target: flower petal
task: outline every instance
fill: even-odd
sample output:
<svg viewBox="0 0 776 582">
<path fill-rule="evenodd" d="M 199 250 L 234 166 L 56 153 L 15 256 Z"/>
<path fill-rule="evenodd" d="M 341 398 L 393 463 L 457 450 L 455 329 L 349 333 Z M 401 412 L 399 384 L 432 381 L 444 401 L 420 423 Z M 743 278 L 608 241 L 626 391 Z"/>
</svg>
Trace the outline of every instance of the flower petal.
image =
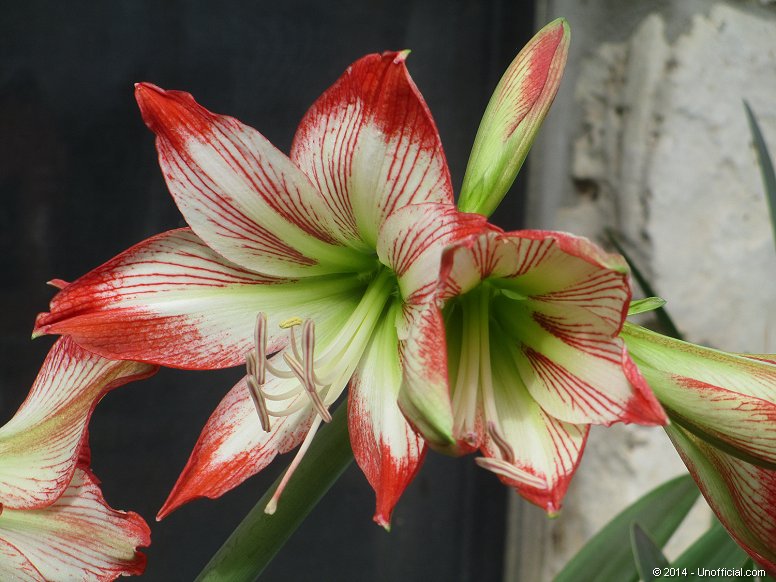
<svg viewBox="0 0 776 582">
<path fill-rule="evenodd" d="M 134 512 L 115 511 L 107 505 L 98 487 L 96 478 L 85 468 L 79 467 L 73 475 L 72 481 L 59 499 L 52 505 L 41 509 L 27 510 L 5 509 L 0 520 L 0 538 L 20 551 L 45 580 L 111 580 L 121 575 L 140 575 L 145 569 L 146 557 L 135 549 L 150 545 L 150 531 L 144 520 Z M 28 573 L 34 580 L 34 570 Z"/>
<path fill-rule="evenodd" d="M 0 540 L 0 579 L 5 580 L 12 580 L 16 582 L 47 582 L 43 576 L 22 553 L 19 549 L 1 539 Z"/>
<path fill-rule="evenodd" d="M 392 511 L 399 498 L 418 471 L 425 455 L 426 448 L 422 437 L 415 432 L 405 419 L 397 404 L 402 378 L 398 354 L 398 342 L 395 326 L 396 308 L 390 310 L 373 334 L 351 383 L 348 405 L 349 432 L 354 456 L 377 495 L 374 521 L 389 530 Z"/>
<path fill-rule="evenodd" d="M 84 350 L 68 338 L 61 338 L 52 347 L 27 398 L 15 415 L 0 430 L 0 503 L 6 510 L 40 508 L 51 504 L 62 494 L 73 476 L 81 447 L 85 437 L 88 421 L 97 402 L 108 391 L 125 383 L 150 376 L 156 371 L 155 367 L 145 364 L 107 360 Z"/>
<path fill-rule="evenodd" d="M 504 483 L 513 487 L 524 497 L 552 514 L 560 510 L 562 500 L 581 458 L 590 426 L 562 422 L 545 413 L 529 393 L 520 379 L 513 360 L 502 350 L 492 351 L 493 391 L 493 402 L 485 405 L 485 418 L 491 423 L 491 429 L 485 432 L 485 438 L 480 450 L 491 460 L 478 463 L 495 472 Z"/>
<path fill-rule="evenodd" d="M 710 506 L 727 530 L 742 548 L 772 576 L 776 576 L 776 471 L 761 468 L 724 453 L 674 424 L 666 427 L 668 434 Z"/>
<path fill-rule="evenodd" d="M 164 505 L 159 511 L 157 519 L 162 519 L 182 505 L 199 497 L 218 498 L 267 466 L 278 454 L 287 452 L 294 448 L 303 440 L 317 412 L 308 403 L 295 413 L 279 418 L 273 418 L 270 433 L 263 430 L 245 378 L 243 378 L 229 392 L 209 418 L 186 465 Z M 265 392 L 279 394 L 287 391 L 298 384 L 297 379 L 283 380 L 272 378 L 262 387 Z M 292 402 L 307 398 L 305 394 L 299 393 Z"/>
<path fill-rule="evenodd" d="M 405 301 L 410 304 L 419 304 L 429 300 L 434 301 L 439 283 L 440 260 L 447 244 L 484 232 L 498 232 L 497 228 L 489 225 L 483 215 L 462 213 L 449 204 L 426 203 L 403 207 L 390 215 L 382 226 L 377 243 L 377 253 L 381 261 L 392 268 L 399 280 L 400 291 Z"/>
<path fill-rule="evenodd" d="M 590 341 L 581 348 L 569 342 L 567 338 L 539 325 L 536 317 L 515 311 L 508 314 L 504 309 L 497 311 L 505 320 L 505 327 L 512 328 L 511 337 L 519 331 L 523 343 L 520 350 L 513 353 L 522 378 L 531 394 L 547 413 L 561 420 L 577 424 L 590 423 L 608 425 L 618 422 L 658 425 L 665 424 L 667 420 L 663 410 L 629 356 L 626 347 L 619 338 L 597 343 Z"/>
<path fill-rule="evenodd" d="M 270 318 L 269 352 L 277 351 L 285 343 L 285 334 L 280 334 L 277 323 L 289 317 L 303 315 L 321 320 L 340 309 L 352 290 L 360 284 L 355 277 L 345 276 L 323 280 L 283 280 L 256 274 L 227 261 L 214 252 L 188 228 L 166 232 L 141 242 L 67 286 L 55 296 L 50 305 L 51 312 L 38 315 L 34 334 L 65 333 L 90 350 L 111 358 L 140 360 L 186 369 L 208 369 L 234 366 L 243 362 L 245 352 L 252 347 L 253 329 L 258 311 L 268 312 Z"/>
<path fill-rule="evenodd" d="M 428 202 L 441 202 L 453 204 L 453 193 L 448 169 L 437 130 L 427 106 L 407 71 L 405 61 L 408 51 L 369 55 L 352 64 L 337 82 L 318 99 L 301 121 L 292 147 L 291 158 L 305 172 L 324 195 L 331 211 L 337 218 L 337 225 L 349 238 L 362 240 L 373 247 L 382 223 L 391 212 L 406 205 Z"/>
<path fill-rule="evenodd" d="M 631 324 L 626 324 L 622 335 L 639 367 L 661 402 L 679 422 L 691 429 L 695 429 L 755 458 L 771 463 L 776 463 L 776 364 L 743 356 L 730 354 L 672 339 Z"/>
<path fill-rule="evenodd" d="M 405 307 L 399 327 L 399 331 L 405 330 L 404 337 L 399 343 L 399 352 L 402 370 L 402 382 L 398 397 L 398 404 L 405 416 L 415 428 L 435 448 L 446 451 L 454 444 L 452 411 L 448 383 L 447 349 L 444 322 L 440 311 L 434 304 L 424 307 Z"/>
<path fill-rule="evenodd" d="M 559 87 L 566 60 L 570 38 L 568 23 L 562 18 L 552 22 L 539 31 L 519 53 L 502 77 L 488 105 L 477 133 L 468 164 L 459 200 L 459 208 L 463 211 L 480 213 L 488 216 L 494 211 L 509 189 L 518 173 Z"/>
<path fill-rule="evenodd" d="M 214 114 L 197 104 L 189 93 L 166 91 L 146 82 L 136 85 L 136 97 L 146 124 L 157 136 L 156 143 L 161 167 L 171 194 L 189 225 L 209 246 L 234 263 L 257 272 L 284 277 L 304 276 L 342 271 L 358 260 L 358 255 L 340 245 L 341 234 L 322 196 L 298 168 L 258 132 L 233 118 Z"/>
</svg>

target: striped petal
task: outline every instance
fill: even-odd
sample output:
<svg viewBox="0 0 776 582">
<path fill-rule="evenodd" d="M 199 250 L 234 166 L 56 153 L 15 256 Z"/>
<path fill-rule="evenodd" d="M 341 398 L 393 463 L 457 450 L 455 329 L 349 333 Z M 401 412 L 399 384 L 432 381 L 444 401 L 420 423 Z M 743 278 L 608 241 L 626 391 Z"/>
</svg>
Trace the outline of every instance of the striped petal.
<svg viewBox="0 0 776 582">
<path fill-rule="evenodd" d="M 520 52 L 502 77 L 488 105 L 477 133 L 468 164 L 459 200 L 459 208 L 463 211 L 480 213 L 488 216 L 494 211 L 511 186 L 557 93 L 566 61 L 570 38 L 569 26 L 565 19 L 556 19 L 538 32 Z"/>
<path fill-rule="evenodd" d="M 112 580 L 119 576 L 143 574 L 147 558 L 135 548 L 150 545 L 150 530 L 140 515 L 115 510 L 109 507 L 102 496 L 95 477 L 85 468 L 79 467 L 62 495 L 51 505 L 44 508 L 24 510 L 4 509 L 0 523 L 0 538 L 4 543 L 0 552 L 0 561 L 4 561 L 9 553 L 13 564 L 23 568 L 19 573 L 4 579 L 21 580 L 80 580 L 97 581 Z"/>
<path fill-rule="evenodd" d="M 426 203 L 403 207 L 389 216 L 381 228 L 377 244 L 377 252 L 381 262 L 391 267 L 398 278 L 401 294 L 407 304 L 419 304 L 434 300 L 439 284 L 440 261 L 445 247 L 454 242 L 484 232 L 498 232 L 497 228 L 490 225 L 482 215 L 462 213 L 449 204 Z"/>
<path fill-rule="evenodd" d="M 417 473 L 425 455 L 426 448 L 422 437 L 415 432 L 404 417 L 397 404 L 397 399 L 402 380 L 395 323 L 398 305 L 394 305 L 374 332 L 351 383 L 348 404 L 349 433 L 355 458 L 376 493 L 375 522 L 389 530 L 392 510 L 405 489 Z"/>
<path fill-rule="evenodd" d="M 425 203 L 404 207 L 391 214 L 381 228 L 377 245 L 378 256 L 383 263 L 390 266 L 398 278 L 400 291 L 405 305 L 402 315 L 397 322 L 403 371 L 403 380 L 399 398 L 399 405 L 411 423 L 436 448 L 446 448 L 453 444 L 451 411 L 447 379 L 447 365 L 444 326 L 437 302 L 440 262 L 443 250 L 447 244 L 473 234 L 495 229 L 481 215 L 460 213 L 450 204 Z"/>
<path fill-rule="evenodd" d="M 213 251 L 188 228 L 162 233 L 138 244 L 65 287 L 55 296 L 50 305 L 50 312 L 38 315 L 34 335 L 46 333 L 68 333 L 80 344 L 90 350 L 111 358 L 139 360 L 187 369 L 208 369 L 234 366 L 243 362 L 245 353 L 252 345 L 252 333 L 258 311 L 270 313 L 270 352 L 280 349 L 286 339 L 277 333 L 277 323 L 291 316 L 305 315 L 324 321 L 342 307 L 359 283 L 355 277 L 342 276 L 338 278 L 286 280 L 256 274 L 227 261 Z"/>
<path fill-rule="evenodd" d="M 634 325 L 626 324 L 622 334 L 634 359 L 662 404 L 678 422 L 706 438 L 713 440 L 721 446 L 731 447 L 755 460 L 776 464 L 776 364 L 743 356 L 730 354 L 669 338 Z"/>
<path fill-rule="evenodd" d="M 5 580 L 12 580 L 16 582 L 47 582 L 43 576 L 18 548 L 0 539 L 0 579 Z"/>
<path fill-rule="evenodd" d="M 308 402 L 296 413 L 273 420 L 270 433 L 263 430 L 245 378 L 243 378 L 229 392 L 209 418 L 186 465 L 164 505 L 160 510 L 157 519 L 162 519 L 182 505 L 197 498 L 204 497 L 215 499 L 232 489 L 267 466 L 278 454 L 290 451 L 300 443 L 309 429 L 316 413 Z M 283 394 L 298 384 L 297 379 L 281 380 L 272 378 L 264 386 L 264 391 L 273 394 Z M 301 393 L 294 398 L 293 404 L 308 397 Z"/>
<path fill-rule="evenodd" d="M 669 436 L 712 509 L 730 534 L 744 550 L 772 576 L 776 577 L 776 472 L 753 465 L 724 453 L 674 424 L 666 427 Z"/>
<path fill-rule="evenodd" d="M 60 496 L 72 479 L 79 453 L 86 434 L 88 421 L 97 402 L 108 391 L 130 381 L 146 377 L 156 372 L 153 366 L 131 362 L 110 361 L 85 351 L 68 338 L 61 338 L 52 347 L 27 398 L 13 418 L 0 429 L 0 503 L 4 510 L 40 508 L 51 504 Z M 3 513 L 0 524 L 6 519 Z"/>
<path fill-rule="evenodd" d="M 374 247 L 381 224 L 396 209 L 407 205 L 428 202 L 453 203 L 453 194 L 448 169 L 437 130 L 426 104 L 408 73 L 405 63 L 408 51 L 368 55 L 351 65 L 337 82 L 318 99 L 301 121 L 292 148 L 291 157 L 324 195 L 333 215 L 337 216 L 337 227 L 352 240 L 361 240 Z"/>
<path fill-rule="evenodd" d="M 434 304 L 424 307 L 406 307 L 399 325 L 399 331 L 406 330 L 399 344 L 399 354 L 402 370 L 402 382 L 398 397 L 398 404 L 405 416 L 417 431 L 421 433 L 431 446 L 441 450 L 448 450 L 454 443 L 452 410 L 448 384 L 448 364 L 444 322 L 440 311 Z"/>
<path fill-rule="evenodd" d="M 151 84 L 141 83 L 136 86 L 136 97 L 146 124 L 155 133 L 160 165 L 171 193 L 188 224 L 211 248 L 234 263 L 257 272 L 282 277 L 292 277 L 339 272 L 359 265 L 359 255 L 341 245 L 342 236 L 325 200 L 300 170 L 257 131 L 232 118 L 215 114 L 198 105 L 188 93 L 163 90 Z"/>
<path fill-rule="evenodd" d="M 518 231 L 509 233 L 488 233 L 451 245 L 442 260 L 442 298 L 465 293 L 485 279 L 495 289 L 491 307 L 493 315 L 501 324 L 507 337 L 501 339 L 521 348 L 513 353 L 521 377 L 532 396 L 549 415 L 565 422 L 577 424 L 609 424 L 619 421 L 646 424 L 663 424 L 666 416 L 628 355 L 623 342 L 617 336 L 625 318 L 630 297 L 630 288 L 625 264 L 619 256 L 606 254 L 588 240 L 567 234 L 544 231 Z"/>
<path fill-rule="evenodd" d="M 547 414 L 530 395 L 515 368 L 514 360 L 502 351 L 493 352 L 492 367 L 492 399 L 484 404 L 483 417 L 489 424 L 489 428 L 485 430 L 480 448 L 486 459 L 478 460 L 479 465 L 496 473 L 503 483 L 515 488 L 519 494 L 551 514 L 557 513 L 561 507 L 562 500 L 581 458 L 589 430 L 589 425 L 578 425 L 560 421 Z"/>
</svg>

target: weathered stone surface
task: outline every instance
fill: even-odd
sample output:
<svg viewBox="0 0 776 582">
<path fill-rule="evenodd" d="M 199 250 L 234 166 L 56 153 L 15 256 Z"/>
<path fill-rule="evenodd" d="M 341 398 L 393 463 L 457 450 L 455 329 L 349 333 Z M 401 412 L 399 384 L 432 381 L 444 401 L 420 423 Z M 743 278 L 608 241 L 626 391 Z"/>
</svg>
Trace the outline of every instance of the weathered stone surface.
<svg viewBox="0 0 776 582">
<path fill-rule="evenodd" d="M 776 318 L 770 316 L 776 309 L 776 255 L 766 200 L 741 101 L 749 100 L 768 140 L 776 144 L 776 75 L 772 72 L 776 58 L 776 22 L 718 4 L 708 16 L 695 16 L 690 31 L 668 46 L 660 17 L 648 17 L 628 44 L 604 46 L 588 64 L 576 91 L 585 112 L 585 131 L 575 144 L 572 174 L 582 189 L 582 202 L 562 214 L 562 225 L 573 230 L 590 215 L 598 215 L 598 224 L 588 226 L 588 230 L 599 230 L 603 224 L 616 227 L 645 263 L 659 293 L 668 300 L 671 313 L 692 340 L 734 351 L 765 351 L 776 347 Z M 585 200 L 585 190 L 596 190 L 597 200 Z"/>
<path fill-rule="evenodd" d="M 541 201 L 542 226 L 567 230 L 601 240 L 606 228 L 616 230 L 669 307 L 672 315 L 689 340 L 731 351 L 776 351 L 776 250 L 761 179 L 742 102 L 746 98 L 758 116 L 765 137 L 776 155 L 776 13 L 742 1 L 733 5 L 707 5 L 688 17 L 682 28 L 665 16 L 671 9 L 645 17 L 622 41 L 605 43 L 591 41 L 596 22 L 583 23 L 587 56 L 580 63 L 574 90 L 576 112 L 564 114 L 565 127 L 551 126 L 553 134 L 576 132 L 567 167 L 552 166 L 550 172 L 569 175 L 574 188 L 559 197 L 570 203 L 551 216 L 547 200 Z M 521 579 L 549 580 L 587 539 L 621 509 L 653 487 L 684 471 L 683 465 L 660 429 L 618 426 L 594 431 L 561 517 L 544 527 L 545 559 Z M 708 509 L 701 508 L 678 545 L 693 540 L 708 522 Z M 601 19 L 606 1 L 592 2 L 591 12 Z M 554 177 L 539 177 L 538 185 L 562 183 Z M 548 136 L 548 142 L 559 143 L 557 136 Z"/>
</svg>

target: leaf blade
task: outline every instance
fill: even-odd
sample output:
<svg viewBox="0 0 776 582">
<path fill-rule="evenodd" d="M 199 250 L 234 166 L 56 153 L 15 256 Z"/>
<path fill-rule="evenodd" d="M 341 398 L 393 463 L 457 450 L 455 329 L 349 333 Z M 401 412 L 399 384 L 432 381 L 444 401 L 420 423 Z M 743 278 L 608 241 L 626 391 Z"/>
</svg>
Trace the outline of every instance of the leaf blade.
<svg viewBox="0 0 776 582">
<path fill-rule="evenodd" d="M 744 105 L 760 167 L 767 201 L 769 206 L 772 227 L 774 234 L 774 244 L 776 244 L 776 173 L 763 135 L 756 117 L 748 102 L 744 100 Z"/>
<path fill-rule="evenodd" d="M 689 475 L 684 475 L 667 482 L 652 491 L 621 512 L 590 540 L 576 556 L 569 561 L 559 575 L 555 578 L 555 582 L 574 582 L 580 580 L 592 582 L 608 582 L 612 580 L 637 580 L 638 574 L 633 558 L 629 541 L 629 529 L 631 523 L 638 522 L 650 532 L 655 542 L 661 546 L 665 544 L 690 510 L 699 496 L 699 491 Z"/>
<path fill-rule="evenodd" d="M 669 562 L 663 554 L 660 548 L 646 531 L 637 523 L 637 522 L 631 523 L 630 536 L 631 546 L 633 553 L 634 559 L 640 578 L 643 582 L 650 582 L 658 577 L 654 571 L 662 572 L 664 568 L 669 567 Z"/>
</svg>

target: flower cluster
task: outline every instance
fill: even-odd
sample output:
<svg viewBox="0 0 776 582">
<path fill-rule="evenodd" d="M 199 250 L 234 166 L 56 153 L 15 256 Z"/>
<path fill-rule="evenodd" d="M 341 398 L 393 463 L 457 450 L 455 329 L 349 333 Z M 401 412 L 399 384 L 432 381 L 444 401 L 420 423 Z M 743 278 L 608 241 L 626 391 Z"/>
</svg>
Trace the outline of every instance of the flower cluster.
<svg viewBox="0 0 776 582">
<path fill-rule="evenodd" d="M 330 420 L 329 408 L 348 386 L 349 430 L 354 456 L 377 494 L 375 520 L 387 528 L 394 505 L 419 468 L 428 445 L 457 455 L 480 449 L 480 464 L 549 512 L 556 512 L 584 447 L 589 425 L 618 422 L 665 423 L 665 417 L 618 337 L 631 297 L 626 265 L 586 240 L 563 233 L 532 231 L 503 232 L 480 214 L 458 210 L 439 136 L 428 109 L 405 68 L 406 52 L 364 56 L 315 102 L 300 123 L 288 158 L 254 129 L 202 107 L 188 94 L 139 83 L 135 92 L 145 122 L 156 135 L 160 164 L 170 191 L 190 228 L 163 233 L 139 244 L 63 288 L 37 320 L 35 333 L 65 333 L 86 349 L 107 357 L 192 369 L 208 369 L 245 364 L 247 373 L 213 413 L 159 517 L 198 496 L 217 497 L 265 467 L 276 455 L 302 444 L 285 479 L 289 479 L 320 423 Z M 498 87 L 478 134 L 459 204 L 484 214 L 493 209 L 509 188 L 559 84 L 568 44 L 567 23 L 558 21 L 545 27 L 517 58 Z M 281 484 L 267 509 L 272 512 L 283 489 Z"/>
<path fill-rule="evenodd" d="M 300 447 L 266 511 L 271 514 L 321 423 L 331 421 L 330 409 L 347 388 L 349 433 L 354 456 L 376 494 L 375 522 L 388 528 L 394 506 L 419 469 L 428 447 L 456 456 L 481 451 L 477 463 L 549 513 L 557 512 L 580 459 L 590 426 L 619 422 L 665 425 L 666 409 L 689 422 L 670 434 L 684 451 L 695 445 L 692 420 L 701 409 L 737 420 L 725 435 L 713 422 L 704 431 L 771 463 L 772 435 L 750 430 L 756 404 L 718 398 L 694 380 L 679 394 L 663 388 L 666 376 L 652 363 L 639 333 L 623 327 L 632 295 L 625 260 L 569 233 L 529 230 L 505 232 L 486 220 L 509 189 L 557 90 L 568 50 L 568 25 L 560 19 L 541 30 L 509 67 L 484 113 L 457 205 L 437 128 L 405 65 L 408 51 L 369 55 L 357 61 L 315 102 L 300 123 L 288 157 L 239 120 L 207 111 L 188 94 L 139 83 L 135 93 L 144 121 L 155 135 L 160 164 L 168 188 L 189 227 L 165 232 L 141 242 L 73 282 L 61 283 L 48 312 L 38 315 L 34 335 L 63 334 L 49 360 L 66 356 L 74 369 L 45 364 L 40 391 L 48 405 L 29 401 L 0 434 L 0 446 L 19 451 L 11 439 L 42 434 L 22 422 L 54 422 L 45 406 L 69 411 L 44 430 L 63 435 L 55 466 L 48 451 L 38 456 L 52 476 L 42 492 L 28 483 L 14 483 L 15 494 L 2 500 L 7 512 L 19 510 L 19 518 L 0 520 L 3 555 L 40 571 L 59 567 L 25 548 L 8 523 L 41 520 L 69 496 L 106 509 L 83 460 L 85 425 L 92 407 L 106 389 L 162 366 L 199 370 L 245 365 L 245 375 L 227 394 L 208 421 L 159 517 L 198 497 L 218 497 L 268 465 L 279 454 Z M 127 548 L 148 544 L 147 529 L 137 516 L 113 513 L 105 523 L 117 524 L 111 534 L 92 533 L 102 544 L 87 567 L 120 574 L 140 571 L 140 558 Z M 40 543 L 67 543 L 69 532 L 56 531 Z M 760 543 L 745 539 L 754 554 L 771 559 Z"/>
</svg>

